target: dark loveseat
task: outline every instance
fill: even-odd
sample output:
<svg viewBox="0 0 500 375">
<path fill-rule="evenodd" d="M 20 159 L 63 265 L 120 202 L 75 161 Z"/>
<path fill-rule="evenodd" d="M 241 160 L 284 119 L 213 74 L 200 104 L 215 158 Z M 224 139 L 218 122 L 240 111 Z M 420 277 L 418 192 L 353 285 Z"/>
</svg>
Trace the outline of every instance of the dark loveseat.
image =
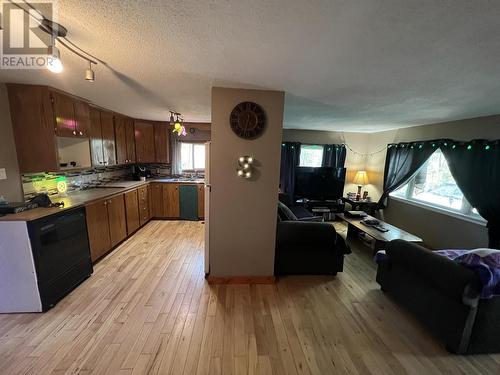
<svg viewBox="0 0 500 375">
<path fill-rule="evenodd" d="M 377 281 L 381 286 L 383 290 L 417 316 L 431 331 L 438 339 L 442 340 L 448 350 L 460 354 L 500 352 L 500 298 L 480 299 L 481 286 L 476 274 L 462 265 L 415 244 L 400 240 L 396 240 L 389 243 L 386 249 L 387 258 L 378 261 Z"/>
<path fill-rule="evenodd" d="M 344 255 L 350 253 L 350 251 L 342 237 L 337 234 L 332 224 L 323 222 L 317 222 L 315 217 L 300 220 L 283 204 L 279 201 L 275 262 L 275 275 L 294 274 L 324 274 L 335 275 L 343 270 L 343 263 Z"/>
</svg>

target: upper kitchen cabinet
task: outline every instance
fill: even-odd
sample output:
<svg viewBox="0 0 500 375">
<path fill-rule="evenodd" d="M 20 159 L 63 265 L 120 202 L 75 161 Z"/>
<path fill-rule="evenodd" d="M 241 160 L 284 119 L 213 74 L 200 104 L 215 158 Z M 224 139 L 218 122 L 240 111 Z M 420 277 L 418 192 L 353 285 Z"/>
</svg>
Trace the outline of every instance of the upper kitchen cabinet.
<svg viewBox="0 0 500 375">
<path fill-rule="evenodd" d="M 122 116 L 114 116 L 114 122 L 116 153 L 117 164 L 124 164 L 128 162 L 127 155 L 126 133 L 125 120 Z"/>
<path fill-rule="evenodd" d="M 116 146 L 117 164 L 126 164 L 135 162 L 136 157 L 135 154 L 135 143 L 134 126 L 133 121 L 127 118 L 117 115 L 115 118 L 115 132 Z"/>
<path fill-rule="evenodd" d="M 158 163 L 170 163 L 169 146 L 169 123 L 155 123 L 154 126 L 155 150 L 155 161 Z"/>
<path fill-rule="evenodd" d="M 91 106 L 90 111 L 90 146 L 93 166 L 107 166 L 116 164 L 115 145 L 115 129 L 113 121 L 113 114 Z"/>
<path fill-rule="evenodd" d="M 155 163 L 155 143 L 154 124 L 150 122 L 140 121 L 135 121 L 135 137 L 136 157 L 136 161 L 140 163 Z"/>
<path fill-rule="evenodd" d="M 53 112 L 56 135 L 62 137 L 79 137 L 88 138 L 89 134 L 90 120 L 89 107 L 88 103 L 57 91 L 50 90 L 50 96 L 53 107 Z"/>
<path fill-rule="evenodd" d="M 75 131 L 79 137 L 89 138 L 90 126 L 90 107 L 88 103 L 79 100 L 75 100 L 74 103 L 75 125 Z"/>
<path fill-rule="evenodd" d="M 132 119 L 125 119 L 125 132 L 126 136 L 127 152 L 127 158 L 130 163 L 134 163 L 136 160 L 136 155 L 135 136 L 134 123 Z"/>
<path fill-rule="evenodd" d="M 116 160 L 115 137 L 114 126 L 113 114 L 109 112 L 105 111 L 101 111 L 100 114 L 101 126 L 102 132 L 104 165 L 114 165 L 117 163 Z"/>
<path fill-rule="evenodd" d="M 100 110 L 91 106 L 90 111 L 90 127 L 89 132 L 90 140 L 90 144 L 92 163 L 93 166 L 103 166 L 104 164 L 103 142 L 101 122 L 100 115 Z"/>
<path fill-rule="evenodd" d="M 55 126 L 55 132 L 57 136 L 64 137 L 73 137 L 77 135 L 75 127 L 75 121 L 73 101 L 71 98 L 58 92 L 51 91 L 50 96 L 52 103 L 53 107 L 53 111 Z"/>
<path fill-rule="evenodd" d="M 11 116 L 20 172 L 25 173 L 47 171 L 55 171 L 59 169 L 58 153 L 56 143 L 54 117 L 48 87 L 43 86 L 12 84 L 7 84 Z"/>
</svg>

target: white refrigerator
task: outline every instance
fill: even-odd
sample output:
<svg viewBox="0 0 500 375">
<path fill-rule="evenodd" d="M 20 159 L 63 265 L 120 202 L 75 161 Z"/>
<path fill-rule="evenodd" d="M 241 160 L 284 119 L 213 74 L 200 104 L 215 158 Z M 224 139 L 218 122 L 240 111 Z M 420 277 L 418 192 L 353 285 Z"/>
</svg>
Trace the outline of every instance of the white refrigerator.
<svg viewBox="0 0 500 375">
<path fill-rule="evenodd" d="M 210 233 L 210 201 L 211 189 L 210 166 L 210 162 L 211 142 L 209 141 L 205 143 L 205 174 L 204 197 L 204 206 L 205 214 L 204 212 L 205 224 L 205 249 L 204 270 L 206 275 L 208 275 L 210 271 L 209 257 Z"/>
</svg>

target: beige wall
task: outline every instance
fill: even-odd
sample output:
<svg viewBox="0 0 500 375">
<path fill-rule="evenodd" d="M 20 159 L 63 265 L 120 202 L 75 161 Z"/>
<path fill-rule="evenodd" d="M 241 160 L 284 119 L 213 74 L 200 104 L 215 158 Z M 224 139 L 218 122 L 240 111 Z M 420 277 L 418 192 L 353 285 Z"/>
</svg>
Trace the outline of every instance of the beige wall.
<svg viewBox="0 0 500 375">
<path fill-rule="evenodd" d="M 365 188 L 374 200 L 378 200 L 382 192 L 386 152 L 385 148 L 389 143 L 398 142 L 428 140 L 443 138 L 448 138 L 465 141 L 473 139 L 500 139 L 500 115 L 491 116 L 439 123 L 376 133 L 364 133 L 332 132 L 293 130 L 284 130 L 283 140 L 288 141 L 299 141 L 305 143 L 346 143 L 353 149 L 361 153 L 374 154 L 365 156 L 354 155 L 348 149 L 346 163 L 349 172 L 345 191 L 354 191 L 354 186 L 350 183 L 354 170 L 366 168 L 370 182 Z M 487 230 L 484 225 L 470 222 L 403 202 L 391 200 L 387 208 L 382 213 L 384 220 L 423 238 L 426 244 L 433 248 L 465 248 L 482 247 L 487 245 Z"/>
<path fill-rule="evenodd" d="M 22 201 L 22 196 L 21 181 L 18 166 L 14 139 L 10 115 L 9 103 L 6 86 L 3 82 L 0 86 L 0 168 L 6 168 L 7 180 L 0 180 L 0 196 L 2 196 L 9 201 Z"/>
<path fill-rule="evenodd" d="M 271 91 L 212 88 L 212 140 L 210 170 L 212 190 L 210 204 L 210 275 L 215 277 L 232 276 L 271 276 L 274 272 L 274 261 L 276 228 L 277 196 L 279 181 L 280 148 L 282 136 L 284 92 Z M 238 137 L 233 133 L 229 125 L 230 112 L 239 102 L 250 101 L 260 104 L 265 110 L 267 117 L 267 128 L 262 136 L 254 140 L 245 140 Z M 244 155 L 254 156 L 257 171 L 252 179 L 246 180 L 236 176 L 237 159 Z"/>
</svg>

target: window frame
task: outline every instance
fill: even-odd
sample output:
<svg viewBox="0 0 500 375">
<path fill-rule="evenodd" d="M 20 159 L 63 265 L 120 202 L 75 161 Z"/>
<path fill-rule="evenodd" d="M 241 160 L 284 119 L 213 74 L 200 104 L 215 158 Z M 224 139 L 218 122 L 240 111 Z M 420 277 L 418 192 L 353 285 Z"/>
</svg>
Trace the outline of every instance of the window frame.
<svg viewBox="0 0 500 375">
<path fill-rule="evenodd" d="M 204 172 L 205 170 L 205 168 L 194 168 L 194 162 L 195 164 L 194 155 L 194 145 L 202 145 L 205 147 L 206 147 L 205 142 L 199 141 L 185 141 L 187 142 L 181 141 L 181 146 L 182 148 L 182 144 L 188 144 L 193 145 L 191 152 L 192 160 L 192 164 L 193 168 L 191 169 L 181 169 L 181 171 L 182 173 L 187 172 L 187 173 L 196 172 Z M 182 160 L 181 162 L 181 167 L 182 165 Z"/>
<path fill-rule="evenodd" d="M 319 168 L 322 167 L 323 163 L 324 153 L 325 152 L 323 144 L 304 143 L 302 143 L 301 145 L 300 143 L 299 154 L 299 167 L 315 168 Z M 307 166 L 301 165 L 300 161 L 302 152 L 302 147 L 305 146 L 313 146 L 320 147 L 322 150 L 321 162 L 319 166 Z"/>
<path fill-rule="evenodd" d="M 397 201 L 408 203 L 415 206 L 431 210 L 432 211 L 444 214 L 478 224 L 486 225 L 487 221 L 478 214 L 474 213 L 472 205 L 468 201 L 464 195 L 461 209 L 455 209 L 419 199 L 414 198 L 412 194 L 414 191 L 415 181 L 419 171 L 417 171 L 411 179 L 405 184 L 406 188 L 403 194 L 394 194 L 395 192 L 389 194 L 389 199 L 393 199 Z M 457 182 L 453 179 L 455 183 Z M 434 153 L 430 156 L 434 155 Z"/>
</svg>

